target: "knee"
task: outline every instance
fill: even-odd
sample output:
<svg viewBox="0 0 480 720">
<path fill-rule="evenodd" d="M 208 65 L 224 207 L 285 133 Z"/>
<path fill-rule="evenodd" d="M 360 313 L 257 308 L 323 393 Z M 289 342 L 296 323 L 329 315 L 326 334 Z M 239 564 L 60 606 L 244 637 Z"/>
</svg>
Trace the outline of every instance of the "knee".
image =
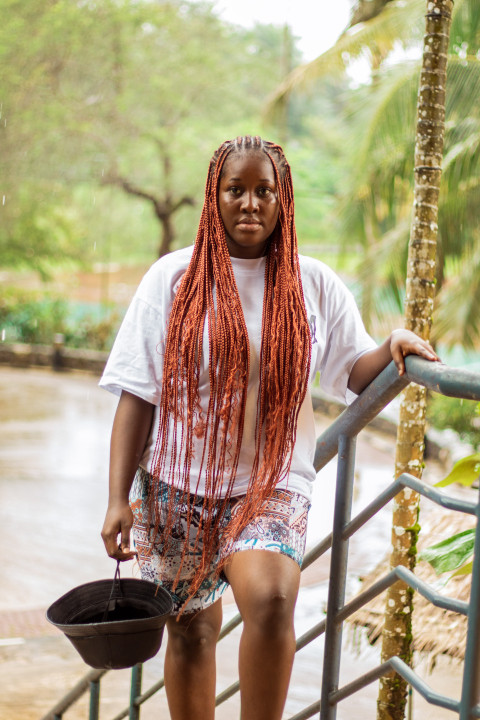
<svg viewBox="0 0 480 720">
<path fill-rule="evenodd" d="M 168 642 L 169 648 L 177 654 L 192 657 L 210 653 L 215 651 L 216 644 L 220 630 L 220 625 L 216 622 L 196 616 L 189 624 L 187 616 L 186 621 L 181 621 L 171 620 L 168 626 Z"/>
<path fill-rule="evenodd" d="M 293 629 L 294 610 L 296 597 L 292 597 L 291 595 L 280 588 L 272 588 L 259 590 L 249 603 L 244 614 L 244 619 L 245 625 L 255 628 L 259 631 L 266 634 L 270 637 L 290 633 Z"/>
</svg>

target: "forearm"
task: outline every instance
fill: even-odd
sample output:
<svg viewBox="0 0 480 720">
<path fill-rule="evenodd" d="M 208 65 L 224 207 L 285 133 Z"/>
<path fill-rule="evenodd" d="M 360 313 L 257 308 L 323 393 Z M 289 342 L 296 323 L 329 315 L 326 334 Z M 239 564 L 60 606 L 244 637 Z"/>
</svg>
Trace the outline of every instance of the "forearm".
<svg viewBox="0 0 480 720">
<path fill-rule="evenodd" d="M 385 367 L 391 362 L 392 358 L 390 347 L 390 337 L 384 343 L 376 348 L 362 355 L 355 363 L 349 376 L 348 387 L 353 393 L 360 394 Z"/>
<path fill-rule="evenodd" d="M 152 423 L 154 408 L 152 404 L 130 393 L 124 391 L 121 395 L 115 416 L 112 431 L 110 449 L 109 496 L 109 503 L 128 501 L 129 492 L 137 469 L 148 439 Z"/>
<path fill-rule="evenodd" d="M 118 560 L 130 560 L 136 553 L 130 549 L 130 533 L 133 522 L 133 515 L 128 502 L 130 489 L 151 430 L 154 409 L 153 405 L 130 393 L 122 392 L 115 416 L 112 431 L 110 451 L 109 495 L 107 511 L 101 535 L 109 556 Z"/>
</svg>

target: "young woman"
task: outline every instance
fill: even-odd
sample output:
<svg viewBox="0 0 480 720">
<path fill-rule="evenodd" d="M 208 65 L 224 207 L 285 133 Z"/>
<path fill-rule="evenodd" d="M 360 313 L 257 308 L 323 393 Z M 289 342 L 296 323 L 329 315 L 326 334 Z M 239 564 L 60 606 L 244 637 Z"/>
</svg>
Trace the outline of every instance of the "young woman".
<svg viewBox="0 0 480 720">
<path fill-rule="evenodd" d="M 310 386 L 317 372 L 326 391 L 344 400 L 348 392 L 359 394 L 393 358 L 400 374 L 404 373 L 404 356 L 413 352 L 430 360 L 438 359 L 430 345 L 409 331 L 397 330 L 379 347 L 366 332 L 350 292 L 328 267 L 316 260 L 298 255 L 291 173 L 280 146 L 248 136 L 223 143 L 210 161 L 205 200 L 195 245 L 161 258 L 144 277 L 125 317 L 100 384 L 120 396 L 112 432 L 108 507 L 102 535 L 109 556 L 126 561 L 137 554 L 143 577 L 162 584 L 173 596 L 176 617 L 169 618 L 165 668 L 166 689 L 172 720 L 211 720 L 214 716 L 215 680 L 215 646 L 221 624 L 221 595 L 230 584 L 244 622 L 239 656 L 242 720 L 279 720 L 282 716 L 295 650 L 293 618 L 299 583 L 314 468 L 315 435 Z M 132 525 L 135 551 L 129 546 Z"/>
</svg>

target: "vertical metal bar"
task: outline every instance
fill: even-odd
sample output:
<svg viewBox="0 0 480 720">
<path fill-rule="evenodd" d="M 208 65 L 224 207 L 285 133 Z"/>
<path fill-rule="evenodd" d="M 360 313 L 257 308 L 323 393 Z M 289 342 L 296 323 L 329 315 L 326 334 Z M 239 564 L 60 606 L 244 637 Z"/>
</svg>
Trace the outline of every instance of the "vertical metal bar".
<svg viewBox="0 0 480 720">
<path fill-rule="evenodd" d="M 343 541 L 342 534 L 345 526 L 351 518 L 351 514 L 355 461 L 355 451 L 356 437 L 352 438 L 340 434 L 338 446 L 337 479 L 335 501 L 329 589 L 327 607 L 326 626 L 320 716 L 321 720 L 336 720 L 336 704 L 332 706 L 329 701 L 330 693 L 338 689 L 342 634 L 342 624 L 337 622 L 336 615 L 339 609 L 343 606 L 345 597 L 346 575 L 348 555 L 348 539 Z"/>
<path fill-rule="evenodd" d="M 476 511 L 477 521 L 474 548 L 474 554 L 468 617 L 467 634 L 460 708 L 459 720 L 473 720 L 472 708 L 480 701 L 480 496 Z"/>
<path fill-rule="evenodd" d="M 140 705 L 135 705 L 135 699 L 141 695 L 142 673 L 142 664 L 137 664 L 132 668 L 131 679 L 130 705 L 129 708 L 129 720 L 140 720 Z"/>
<path fill-rule="evenodd" d="M 407 709 L 407 720 L 413 720 L 413 692 L 412 685 L 409 684 L 408 687 Z"/>
<path fill-rule="evenodd" d="M 89 716 L 89 720 L 98 720 L 99 716 L 99 710 L 100 688 L 100 678 L 95 680 L 90 681 L 90 695 Z"/>
</svg>

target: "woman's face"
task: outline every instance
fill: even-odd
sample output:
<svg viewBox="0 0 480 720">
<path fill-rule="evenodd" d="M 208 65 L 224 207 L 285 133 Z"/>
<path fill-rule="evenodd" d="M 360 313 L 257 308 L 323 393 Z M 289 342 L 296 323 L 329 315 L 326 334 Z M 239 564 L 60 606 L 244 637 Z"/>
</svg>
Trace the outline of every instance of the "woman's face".
<svg viewBox="0 0 480 720">
<path fill-rule="evenodd" d="M 248 152 L 240 154 L 230 154 L 224 164 L 219 184 L 219 208 L 226 232 L 226 240 L 230 256 L 240 258 L 257 258 L 263 256 L 266 252 L 268 240 L 276 226 L 279 213 L 279 204 L 276 181 L 272 161 L 262 152 Z"/>
</svg>

